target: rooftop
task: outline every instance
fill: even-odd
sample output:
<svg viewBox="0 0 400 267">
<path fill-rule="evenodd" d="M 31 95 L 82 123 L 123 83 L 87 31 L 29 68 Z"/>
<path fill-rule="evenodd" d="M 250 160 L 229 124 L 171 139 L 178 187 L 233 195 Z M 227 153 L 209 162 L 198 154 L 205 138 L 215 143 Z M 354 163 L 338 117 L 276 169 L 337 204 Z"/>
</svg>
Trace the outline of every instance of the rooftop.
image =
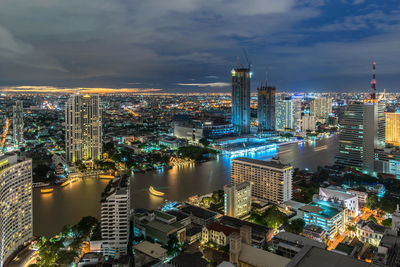
<svg viewBox="0 0 400 267">
<path fill-rule="evenodd" d="M 325 249 L 326 247 L 326 245 L 325 244 L 306 237 L 298 235 L 288 232 L 279 232 L 274 238 L 274 239 L 291 242 L 301 246 L 310 245 L 310 246 L 319 247 Z"/>
<path fill-rule="evenodd" d="M 164 258 L 166 255 L 167 250 L 161 247 L 161 245 L 156 243 L 152 243 L 148 241 L 144 241 L 134 246 L 134 249 L 139 251 L 145 254 L 154 258 L 159 259 Z"/>
<path fill-rule="evenodd" d="M 313 202 L 300 208 L 300 210 L 312 213 L 325 218 L 330 219 L 340 213 L 342 210 L 339 209 L 334 207 L 330 206 L 328 202 L 326 204 L 322 204 L 324 203 L 324 201 L 320 201 L 320 203 L 315 203 Z"/>
<path fill-rule="evenodd" d="M 241 248 L 239 259 L 240 261 L 248 264 L 252 266 L 263 267 L 279 267 L 286 266 L 290 261 L 290 259 L 269 252 L 262 249 L 256 248 L 246 244 L 242 243 Z"/>
<path fill-rule="evenodd" d="M 181 208 L 181 210 L 185 213 L 189 215 L 192 215 L 199 218 L 204 219 L 209 219 L 217 216 L 218 214 L 218 213 L 201 208 L 196 206 L 191 205 L 187 205 Z"/>
<path fill-rule="evenodd" d="M 362 228 L 367 227 L 371 229 L 374 233 L 384 234 L 384 233 L 388 228 L 385 227 L 378 224 L 371 220 L 366 221 L 364 220 L 360 220 L 360 221 L 357 225 L 357 227 Z"/>
<path fill-rule="evenodd" d="M 243 162 L 252 164 L 256 165 L 260 165 L 272 168 L 280 169 L 283 170 L 288 168 L 292 168 L 292 166 L 283 164 L 277 161 L 268 161 L 253 159 L 251 158 L 240 157 L 233 159 L 232 162 Z"/>
<path fill-rule="evenodd" d="M 223 232 L 227 237 L 233 233 L 239 233 L 241 232 L 237 229 L 230 227 L 224 225 L 218 222 L 215 222 L 210 224 L 206 227 L 208 230 L 212 230 L 218 232 Z"/>
<path fill-rule="evenodd" d="M 171 260 L 171 263 L 175 266 L 189 266 L 204 267 L 208 266 L 208 261 L 203 258 L 201 252 L 197 252 L 192 254 L 188 253 L 183 253 L 177 256 Z"/>
<path fill-rule="evenodd" d="M 334 252 L 328 251 L 327 250 L 315 247 L 307 246 L 292 259 L 289 264 L 286 265 L 286 267 L 292 267 L 296 266 L 300 267 L 319 266 L 322 264 L 325 267 L 351 266 L 354 267 L 366 267 L 371 266 L 370 264 L 362 261 L 357 260 L 351 257 L 342 255 Z"/>
</svg>

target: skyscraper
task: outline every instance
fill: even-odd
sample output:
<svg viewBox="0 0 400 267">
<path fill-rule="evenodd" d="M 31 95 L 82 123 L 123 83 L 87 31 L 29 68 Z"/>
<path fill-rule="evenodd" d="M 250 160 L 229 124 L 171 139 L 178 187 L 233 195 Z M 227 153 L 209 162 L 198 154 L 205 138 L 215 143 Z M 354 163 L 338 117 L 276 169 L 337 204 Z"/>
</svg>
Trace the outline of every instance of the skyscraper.
<svg viewBox="0 0 400 267">
<path fill-rule="evenodd" d="M 23 102 L 18 100 L 13 108 L 13 141 L 16 146 L 21 147 L 24 143 L 24 135 L 23 137 L 24 125 L 23 117 L 24 115 L 23 106 Z"/>
<path fill-rule="evenodd" d="M 332 102 L 331 98 L 317 98 L 313 100 L 312 99 L 310 106 L 310 115 L 316 117 L 316 119 L 322 120 L 326 120 L 329 116 L 329 115 L 332 111 Z"/>
<path fill-rule="evenodd" d="M 389 112 L 385 113 L 386 118 L 385 122 L 386 126 L 386 130 L 385 134 L 386 134 L 385 140 L 387 144 L 391 144 L 395 146 L 400 146 L 400 113 L 387 113 Z"/>
<path fill-rule="evenodd" d="M 346 167 L 352 167 L 361 169 L 370 172 L 374 172 L 374 163 L 375 159 L 374 155 L 375 149 L 380 149 L 385 147 L 385 136 L 384 105 L 377 101 L 367 102 L 355 102 L 348 105 L 342 118 L 339 136 L 339 154 L 336 159 L 336 164 Z"/>
<path fill-rule="evenodd" d="M 260 86 L 258 89 L 258 122 L 260 131 L 274 131 L 276 122 L 275 111 L 275 102 L 276 88 L 268 86 Z"/>
<path fill-rule="evenodd" d="M 107 256 L 118 257 L 127 253 L 128 240 L 129 234 L 130 199 L 130 187 L 129 176 L 125 175 L 124 176 L 115 178 L 112 182 L 112 185 L 108 192 L 106 192 L 101 201 L 101 222 L 102 250 L 103 254 Z"/>
<path fill-rule="evenodd" d="M 65 129 L 66 157 L 68 162 L 75 162 L 81 160 L 96 160 L 102 158 L 102 104 L 99 95 L 90 95 L 86 94 L 84 95 L 78 94 L 70 97 L 66 103 L 65 112 L 65 118 L 66 122 Z"/>
<path fill-rule="evenodd" d="M 232 121 L 233 127 L 236 132 L 241 135 L 250 133 L 250 115 L 251 111 L 250 104 L 250 85 L 251 73 L 250 68 L 236 68 L 231 71 L 232 77 Z"/>
<path fill-rule="evenodd" d="M 20 246 L 32 238 L 32 160 L 19 157 L 15 154 L 8 153 L 0 157 L 0 267 L 2 267 L 7 258 Z"/>
<path fill-rule="evenodd" d="M 293 99 L 286 99 L 282 100 L 278 100 L 276 103 L 276 128 L 279 129 L 290 129 L 298 131 L 300 131 L 301 117 L 301 103 L 299 100 Z"/>
<path fill-rule="evenodd" d="M 250 182 L 252 186 L 251 190 L 254 197 L 264 200 L 279 204 L 292 198 L 292 178 L 293 170 L 292 166 L 282 164 L 276 160 L 268 161 L 259 160 L 248 158 L 239 157 L 232 160 L 232 175 L 231 179 L 233 185 L 237 185 L 246 181 Z"/>
</svg>

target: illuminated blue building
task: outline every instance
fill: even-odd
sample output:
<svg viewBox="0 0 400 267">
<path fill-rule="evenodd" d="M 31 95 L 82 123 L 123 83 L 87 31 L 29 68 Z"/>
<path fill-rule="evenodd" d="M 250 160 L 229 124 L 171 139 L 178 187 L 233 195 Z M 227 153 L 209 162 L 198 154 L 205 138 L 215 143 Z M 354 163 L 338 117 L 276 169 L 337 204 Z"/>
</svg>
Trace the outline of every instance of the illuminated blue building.
<svg viewBox="0 0 400 267">
<path fill-rule="evenodd" d="M 347 209 L 342 207 L 340 204 L 331 202 L 318 200 L 313 200 L 315 201 L 300 208 L 299 211 L 303 213 L 303 218 L 306 225 L 316 225 L 322 227 L 326 232 L 328 237 L 331 239 L 340 231 L 341 232 L 345 231 L 345 227 L 347 218 Z"/>
</svg>

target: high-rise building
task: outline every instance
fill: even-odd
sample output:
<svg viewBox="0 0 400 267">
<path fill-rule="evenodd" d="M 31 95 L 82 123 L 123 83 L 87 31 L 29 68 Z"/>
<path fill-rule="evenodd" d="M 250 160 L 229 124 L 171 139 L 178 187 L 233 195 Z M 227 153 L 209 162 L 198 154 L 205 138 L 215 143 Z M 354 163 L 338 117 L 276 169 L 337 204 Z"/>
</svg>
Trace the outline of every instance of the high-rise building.
<svg viewBox="0 0 400 267">
<path fill-rule="evenodd" d="M 241 135 L 250 133 L 250 116 L 251 112 L 250 101 L 250 85 L 251 73 L 250 68 L 236 68 L 231 71 L 232 77 L 232 122 L 234 130 Z"/>
<path fill-rule="evenodd" d="M 251 211 L 251 183 L 247 181 L 236 185 L 224 185 L 224 207 L 225 215 L 233 217 L 241 217 L 247 214 Z"/>
<path fill-rule="evenodd" d="M 386 118 L 385 122 L 386 125 L 385 140 L 387 144 L 391 144 L 395 146 L 400 146 L 400 113 L 392 113 L 386 112 L 388 113 L 385 113 Z"/>
<path fill-rule="evenodd" d="M 268 86 L 260 86 L 258 89 L 258 122 L 260 131 L 274 131 L 276 122 L 275 109 L 276 88 Z"/>
<path fill-rule="evenodd" d="M 312 99 L 310 106 L 310 115 L 315 117 L 320 120 L 326 120 L 329 116 L 332 111 L 332 99 L 330 98 L 317 98 L 313 100 Z"/>
<path fill-rule="evenodd" d="M 101 202 L 101 225 L 102 247 L 102 251 L 104 255 L 118 258 L 122 255 L 126 255 L 127 251 L 129 235 L 130 198 L 130 187 L 129 176 L 125 175 L 123 176 L 114 178 L 108 192 L 104 192 Z"/>
<path fill-rule="evenodd" d="M 376 101 L 366 101 L 364 102 L 355 102 L 347 106 L 340 125 L 339 144 L 339 154 L 336 159 L 336 164 L 346 167 L 352 167 L 361 169 L 371 173 L 374 172 L 375 150 L 384 148 L 385 144 L 385 134 L 384 105 Z"/>
<path fill-rule="evenodd" d="M 97 160 L 102 158 L 102 103 L 98 95 L 78 94 L 70 97 L 67 102 L 65 108 L 65 119 L 66 123 L 65 128 L 66 158 L 68 162 L 72 162 L 90 160 Z"/>
<path fill-rule="evenodd" d="M 18 100 L 13 108 L 13 141 L 16 146 L 19 147 L 23 146 L 24 142 L 24 138 L 23 134 L 24 130 L 24 123 L 23 119 L 24 115 L 23 106 L 23 102 Z"/>
<path fill-rule="evenodd" d="M 292 198 L 292 180 L 293 170 L 292 166 L 282 164 L 276 160 L 266 161 L 240 157 L 232 160 L 232 184 L 237 185 L 246 181 L 250 182 L 252 186 L 251 190 L 253 195 L 251 196 L 264 200 L 279 204 L 289 200 Z"/>
<path fill-rule="evenodd" d="M 10 153 L 0 156 L 0 267 L 2 267 L 9 256 L 20 246 L 32 238 L 32 163 L 31 159 L 26 159 Z"/>
<path fill-rule="evenodd" d="M 296 99 L 286 99 L 282 100 L 278 100 L 276 103 L 276 129 L 290 129 L 300 131 L 301 115 L 301 104 L 300 100 Z"/>
<path fill-rule="evenodd" d="M 307 114 L 302 117 L 302 132 L 311 131 L 315 131 L 316 129 L 316 120 L 315 116 L 310 116 Z"/>
</svg>

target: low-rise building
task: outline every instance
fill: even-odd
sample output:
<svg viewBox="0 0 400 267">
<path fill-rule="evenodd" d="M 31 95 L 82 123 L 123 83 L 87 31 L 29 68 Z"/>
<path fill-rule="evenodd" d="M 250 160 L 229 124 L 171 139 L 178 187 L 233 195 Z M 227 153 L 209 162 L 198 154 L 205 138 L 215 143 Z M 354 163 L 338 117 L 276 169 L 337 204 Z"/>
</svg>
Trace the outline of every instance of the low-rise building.
<svg viewBox="0 0 400 267">
<path fill-rule="evenodd" d="M 325 229 L 320 226 L 309 224 L 311 225 L 306 225 L 303 230 L 302 235 L 306 237 L 314 240 L 320 242 L 324 242 L 324 241 L 326 237 L 326 233 Z"/>
<path fill-rule="evenodd" d="M 341 204 L 337 203 L 327 202 L 329 201 L 315 200 L 314 198 L 314 202 L 304 206 L 299 209 L 299 212 L 301 212 L 306 225 L 316 225 L 322 227 L 326 232 L 327 236 L 331 239 L 339 232 L 344 232 L 345 230 L 347 219 L 347 208 L 344 208 Z"/>
<path fill-rule="evenodd" d="M 347 193 L 343 190 L 333 187 L 324 188 L 320 187 L 319 190 L 319 196 L 318 194 L 319 199 L 326 201 L 332 201 L 336 202 L 343 203 L 348 210 L 349 210 L 349 214 L 354 217 L 358 217 L 359 213 L 358 196 L 348 193 Z"/>
<path fill-rule="evenodd" d="M 222 224 L 218 222 L 215 222 L 203 227 L 202 232 L 202 242 L 206 243 L 210 242 L 218 246 L 219 247 L 223 247 L 229 244 L 229 236 L 233 233 L 239 233 L 240 231 L 234 228 L 229 227 Z"/>
<path fill-rule="evenodd" d="M 376 247 L 378 246 L 384 234 L 384 233 L 387 229 L 386 227 L 379 225 L 374 222 L 370 220 L 366 221 L 362 220 L 356 225 L 357 229 L 356 234 L 357 237 L 361 242 L 368 243 Z"/>
<path fill-rule="evenodd" d="M 205 226 L 215 221 L 219 215 L 218 213 L 192 205 L 185 205 L 185 206 L 181 208 L 181 210 L 184 214 L 189 215 L 192 223 L 197 224 L 201 226 Z"/>
<path fill-rule="evenodd" d="M 325 250 L 326 246 L 324 243 L 313 240 L 303 236 L 298 235 L 288 232 L 281 232 L 274 236 L 271 242 L 273 250 L 275 254 L 283 256 L 287 258 L 293 258 L 296 254 L 300 252 L 304 246 L 310 246 L 319 247 Z"/>
<path fill-rule="evenodd" d="M 346 193 L 352 194 L 357 196 L 359 204 L 363 204 L 362 205 L 366 204 L 367 199 L 368 195 L 368 193 L 361 191 L 359 191 L 355 189 L 349 189 L 345 191 L 348 192 Z"/>
<path fill-rule="evenodd" d="M 277 267 L 286 266 L 290 261 L 290 259 L 280 256 L 262 249 L 251 246 L 251 228 L 247 227 L 242 227 L 239 233 L 233 233 L 230 237 L 230 244 L 229 259 L 230 263 L 234 264 L 239 267 Z"/>
</svg>

